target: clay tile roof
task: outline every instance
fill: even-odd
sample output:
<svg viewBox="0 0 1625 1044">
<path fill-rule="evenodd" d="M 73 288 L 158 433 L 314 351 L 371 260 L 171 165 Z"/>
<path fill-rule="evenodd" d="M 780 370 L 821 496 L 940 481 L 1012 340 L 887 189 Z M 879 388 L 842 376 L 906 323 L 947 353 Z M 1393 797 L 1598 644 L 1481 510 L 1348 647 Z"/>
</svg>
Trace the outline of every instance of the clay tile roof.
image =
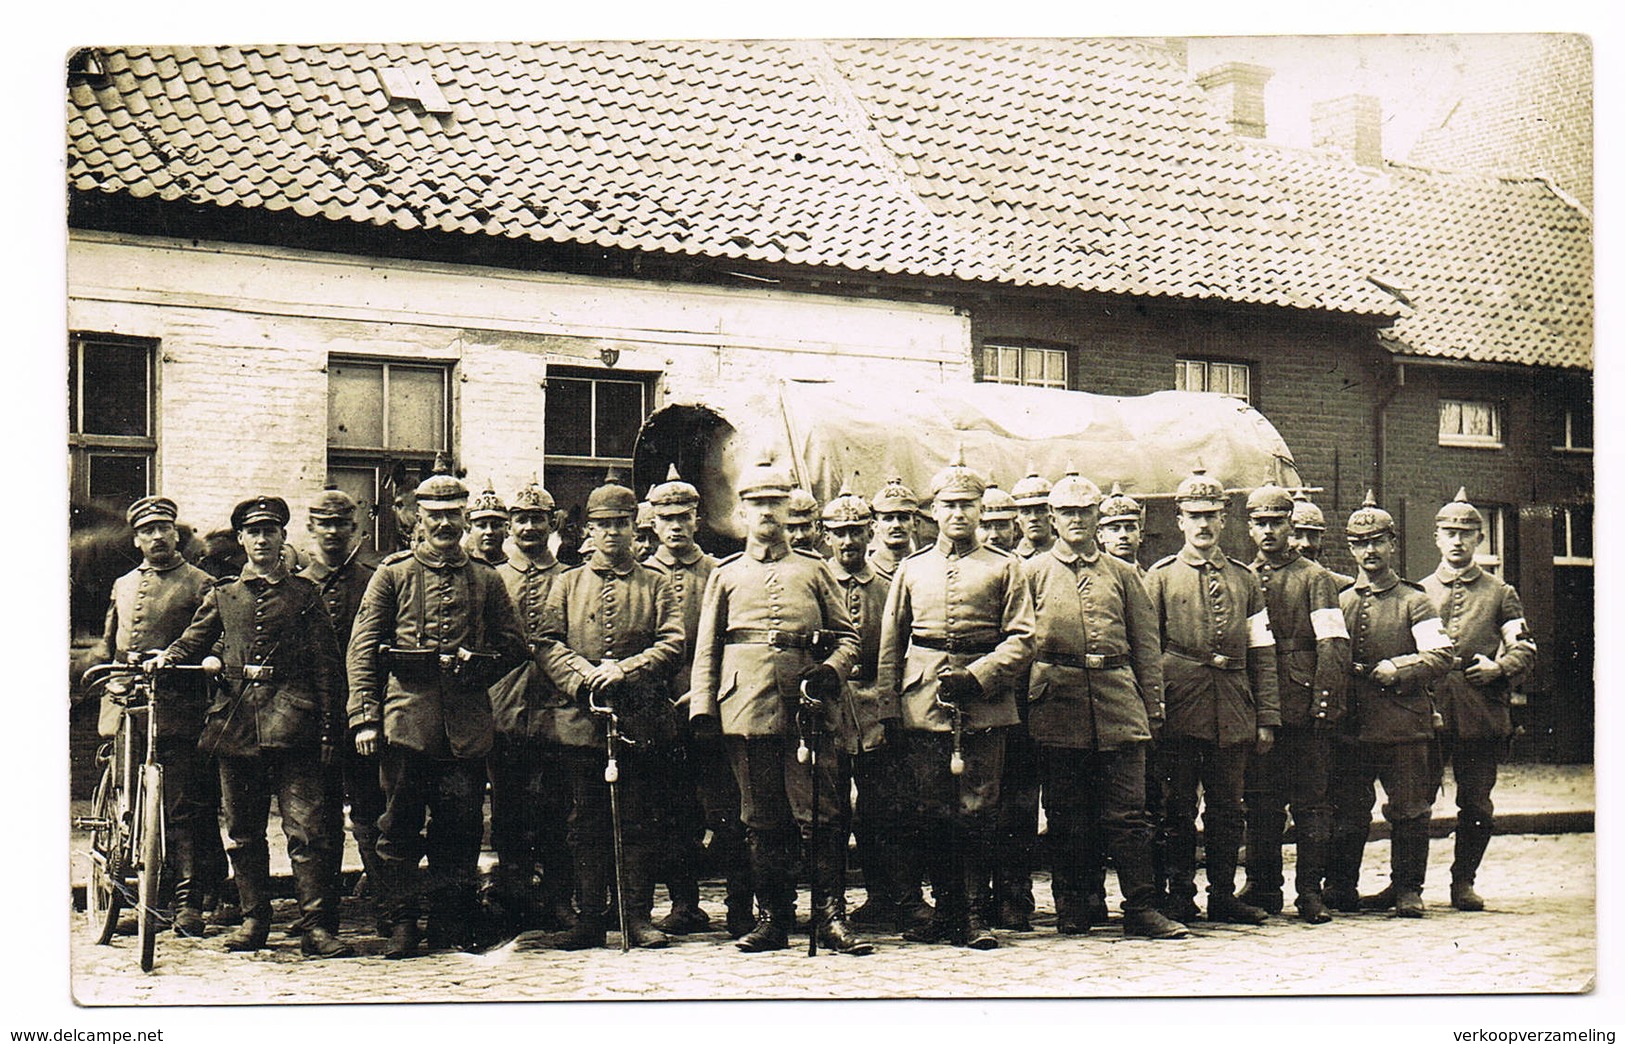
<svg viewBox="0 0 1625 1044">
<path fill-rule="evenodd" d="M 1334 154 L 1254 142 L 1249 147 L 1259 168 L 1331 253 L 1379 285 L 1392 289 L 1413 307 L 1384 332 L 1384 341 L 1398 355 L 1565 368 L 1593 367 L 1592 222 L 1586 210 L 1542 178 L 1444 171 L 1394 163 L 1372 170 Z"/>
<path fill-rule="evenodd" d="M 908 275 L 1398 316 L 1406 307 L 1322 248 L 1213 114 L 1196 84 L 1161 52 L 1136 41 L 994 41 L 578 43 L 509 45 L 378 45 L 108 49 L 104 54 L 112 85 L 69 88 L 68 176 L 75 189 L 295 212 L 321 219 Z"/>
</svg>

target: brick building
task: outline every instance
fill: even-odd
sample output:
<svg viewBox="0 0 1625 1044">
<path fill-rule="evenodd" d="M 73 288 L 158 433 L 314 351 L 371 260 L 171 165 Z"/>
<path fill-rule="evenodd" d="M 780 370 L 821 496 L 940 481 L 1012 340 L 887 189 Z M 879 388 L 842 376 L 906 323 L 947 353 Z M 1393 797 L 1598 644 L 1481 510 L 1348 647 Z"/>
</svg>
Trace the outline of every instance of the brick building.
<svg viewBox="0 0 1625 1044">
<path fill-rule="evenodd" d="M 1415 217 L 1332 191 L 1302 163 L 1236 134 L 1173 49 L 1153 40 L 100 49 L 77 52 L 69 72 L 69 294 L 75 409 L 71 439 L 75 508 L 84 519 L 160 487 L 207 530 L 248 490 L 274 489 L 297 506 L 332 478 L 370 506 L 378 540 L 392 538 L 390 503 L 440 452 L 505 491 L 535 473 L 569 505 L 610 465 L 628 465 L 637 423 L 667 399 L 776 376 L 855 378 L 883 388 L 986 379 L 1129 396 L 1174 387 L 1244 396 L 1274 422 L 1335 526 L 1372 486 L 1403 513 L 1412 572 L 1432 550 L 1419 521 L 1462 482 L 1505 511 L 1504 570 L 1521 586 L 1537 626 L 1551 627 L 1559 584 L 1546 562 L 1557 512 L 1575 535 L 1589 496 L 1589 225 L 1519 181 L 1483 179 L 1485 198 L 1448 216 L 1496 242 L 1515 238 L 1529 263 L 1504 273 L 1506 301 L 1490 311 L 1432 293 L 1431 280 L 1474 284 L 1470 258 L 1390 272 L 1363 247 L 1431 249 L 1403 235 Z M 1514 202 L 1553 226 L 1537 243 L 1513 234 L 1518 218 L 1477 229 L 1480 216 Z M 1556 387 L 1573 412 L 1564 455 L 1546 445 Z M 1501 450 L 1440 445 L 1447 408 L 1462 440 L 1499 431 Z M 1475 321 L 1497 351 L 1447 346 Z M 1152 517 L 1152 549 L 1166 551 L 1175 540 L 1162 507 Z M 1526 334 L 1545 329 L 1554 354 L 1530 354 Z M 82 617 L 106 597 L 85 584 Z"/>
</svg>

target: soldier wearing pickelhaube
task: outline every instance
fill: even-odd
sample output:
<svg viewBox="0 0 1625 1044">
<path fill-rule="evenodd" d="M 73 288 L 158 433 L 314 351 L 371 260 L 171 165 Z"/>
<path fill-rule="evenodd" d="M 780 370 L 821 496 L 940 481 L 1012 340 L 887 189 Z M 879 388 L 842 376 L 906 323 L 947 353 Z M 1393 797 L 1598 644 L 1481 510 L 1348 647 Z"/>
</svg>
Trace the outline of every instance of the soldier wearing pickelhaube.
<svg viewBox="0 0 1625 1044">
<path fill-rule="evenodd" d="M 1249 567 L 1223 554 L 1218 542 L 1226 521 L 1224 486 L 1199 467 L 1177 487 L 1175 497 L 1184 547 L 1149 568 L 1145 584 L 1162 626 L 1162 668 L 1166 717 L 1157 752 L 1168 778 L 1165 817 L 1169 887 L 1166 915 L 1186 923 L 1197 915 L 1195 875 L 1196 819 L 1199 790 L 1202 798 L 1208 889 L 1207 919 L 1218 922 L 1260 924 L 1268 914 L 1235 898 L 1235 876 L 1242 837 L 1245 770 L 1250 753 L 1270 750 L 1280 721 L 1274 642 L 1262 588 Z"/>
<path fill-rule="evenodd" d="M 913 491 L 898 478 L 893 477 L 872 497 L 871 506 L 875 516 L 875 542 L 870 549 L 869 558 L 871 567 L 889 582 L 893 577 L 900 562 L 915 550 L 916 523 L 919 500 Z"/>
<path fill-rule="evenodd" d="M 805 488 L 797 486 L 792 488 L 789 500 L 786 527 L 786 537 L 791 548 L 811 551 L 826 559 L 829 557 L 829 546 L 820 526 L 820 506 L 816 498 Z"/>
<path fill-rule="evenodd" d="M 975 535 L 986 480 L 964 464 L 961 454 L 932 479 L 933 514 L 940 529 L 935 543 L 906 558 L 897 570 L 885 609 L 877 670 L 881 690 L 898 694 L 904 730 L 904 753 L 913 815 L 907 836 L 931 878 L 937 905 L 930 923 L 904 932 L 908 941 L 953 943 L 979 949 L 995 948 L 999 942 L 969 899 L 990 878 L 1007 732 L 1020 724 L 1016 701 L 1032 652 L 1033 614 L 1019 558 L 980 544 Z"/>
<path fill-rule="evenodd" d="M 317 583 L 289 573 L 282 554 L 290 511 L 280 496 L 255 496 L 236 505 L 230 521 L 248 558 L 240 575 L 211 587 L 187 629 L 161 655 L 162 662 L 197 663 L 211 653 L 223 661 L 224 692 L 208 707 L 198 745 L 218 761 L 228 847 L 244 918 L 242 926 L 224 941 L 228 950 L 249 951 L 265 947 L 271 922 L 269 847 L 266 834 L 271 796 L 277 799 L 299 903 L 303 953 L 323 957 L 348 957 L 354 950 L 336 938 L 337 916 L 331 878 L 342 836 L 326 804 L 333 795 L 326 773 L 341 729 L 342 707 L 338 650 Z"/>
<path fill-rule="evenodd" d="M 737 786 L 720 744 L 715 737 L 696 737 L 689 727 L 688 717 L 694 644 L 697 637 L 705 587 L 718 562 L 697 545 L 699 491 L 681 478 L 673 464 L 665 480 L 648 492 L 658 546 L 646 563 L 667 576 L 684 624 L 685 644 L 683 658 L 671 682 L 678 716 L 680 739 L 671 767 L 674 781 L 669 821 L 673 829 L 664 870 L 672 909 L 657 925 L 666 933 L 683 935 L 707 929 L 711 919 L 700 905 L 698 873 L 704 850 L 701 843 L 708 828 L 712 834 L 711 855 L 726 879 L 727 930 L 732 938 L 741 938 L 756 925 Z"/>
<path fill-rule="evenodd" d="M 377 564 L 358 539 L 357 501 L 330 484 L 307 508 L 307 530 L 314 539 L 304 567 L 297 573 L 317 583 L 341 653 L 348 647 L 353 621 Z M 358 849 L 370 889 L 376 897 L 380 879 L 376 857 L 377 821 L 384 808 L 376 757 L 361 757 L 350 743 L 337 743 L 335 765 L 331 766 L 329 810 L 334 820 L 333 833 L 341 838 L 346 801 L 349 808 L 350 831 Z M 327 927 L 336 932 L 338 924 L 341 860 L 336 858 L 330 868 L 329 886 L 332 893 Z M 335 846 L 335 856 L 342 855 L 342 846 Z"/>
<path fill-rule="evenodd" d="M 794 922 L 796 837 L 812 841 L 813 786 L 819 809 L 836 810 L 848 799 L 835 717 L 846 679 L 858 662 L 859 648 L 843 596 L 821 557 L 789 548 L 784 532 L 792 483 L 769 459 L 745 470 L 738 481 L 739 517 L 747 536 L 744 550 L 720 562 L 707 585 L 697 633 L 689 711 L 696 732 L 720 731 L 741 796 L 741 817 L 747 831 L 759 923 L 735 944 L 745 952 L 784 949 Z M 837 836 L 830 817 L 810 856 L 813 884 L 813 928 L 832 949 L 858 954 L 870 951 L 845 922 L 844 853 L 827 839 Z M 797 760 L 797 733 L 817 751 L 815 781 Z M 802 726 L 821 721 L 825 727 L 810 737 Z"/>
<path fill-rule="evenodd" d="M 1027 560 L 1024 570 L 1035 608 L 1034 657 L 1029 679 L 1027 729 L 1041 751 L 1044 802 L 1052 846 L 1057 927 L 1062 934 L 1083 934 L 1097 920 L 1091 909 L 1104 882 L 1094 880 L 1110 851 L 1124 897 L 1124 934 L 1159 939 L 1184 938 L 1187 930 L 1155 909 L 1159 896 L 1152 863 L 1153 828 L 1145 808 L 1146 753 L 1152 737 L 1163 722 L 1160 637 L 1155 612 L 1135 567 L 1101 551 L 1097 541 L 1099 487 L 1071 472 L 1056 483 L 1049 496 L 1058 538 L 1050 549 Z"/>
<path fill-rule="evenodd" d="M 990 481 L 982 500 L 981 521 L 978 528 L 978 538 L 984 544 L 1008 551 L 1014 551 L 1021 539 L 1017 523 L 1018 513 L 1016 502 L 1012 496 Z"/>
<path fill-rule="evenodd" d="M 1332 820 L 1328 789 L 1332 729 L 1343 716 L 1349 662 L 1349 641 L 1333 578 L 1323 567 L 1301 556 L 1291 543 L 1293 501 L 1285 489 L 1271 484 L 1254 489 L 1247 501 L 1249 532 L 1257 551 L 1252 567 L 1264 592 L 1276 653 L 1282 724 L 1272 750 L 1254 756 L 1247 769 L 1246 809 L 1247 837 L 1247 883 L 1239 898 L 1270 913 L 1280 913 L 1284 904 L 1281 848 L 1288 805 L 1296 828 L 1296 908 L 1299 919 L 1314 925 L 1332 920 L 1321 897 Z"/>
<path fill-rule="evenodd" d="M 469 555 L 494 567 L 502 564 L 508 558 L 504 545 L 508 535 L 510 520 L 510 511 L 495 490 L 492 482 L 488 481 L 486 487 L 469 505 L 468 515 L 470 532 L 467 540 L 466 549 Z"/>
<path fill-rule="evenodd" d="M 1345 530 L 1350 550 L 1361 570 L 1360 580 L 1340 593 L 1340 605 L 1351 640 L 1352 676 L 1342 742 L 1334 750 L 1330 792 L 1334 809 L 1332 846 L 1326 875 L 1325 902 L 1335 910 L 1361 909 L 1357 886 L 1375 798 L 1375 782 L 1380 780 L 1388 800 L 1382 810 L 1391 827 L 1392 903 L 1400 917 L 1421 917 L 1433 796 L 1428 757 L 1436 726 L 1430 687 L 1451 668 L 1454 647 L 1422 586 L 1400 578 L 1392 566 L 1398 551 L 1393 518 L 1368 494 L 1363 505 L 1350 516 Z"/>
<path fill-rule="evenodd" d="M 1327 528 L 1323 511 L 1310 500 L 1307 494 L 1300 492 L 1294 496 L 1291 519 L 1293 547 L 1306 559 L 1319 563 L 1322 556 L 1324 534 Z M 1328 569 L 1339 591 L 1353 582 L 1355 578 Z"/>
<path fill-rule="evenodd" d="M 543 672 L 529 659 L 490 687 L 495 737 L 487 765 L 491 782 L 491 840 L 498 859 L 488 897 L 511 929 L 567 929 L 576 922 L 571 904 L 575 875 L 565 840 L 570 800 L 563 767 L 563 750 L 552 730 L 552 708 L 564 701 Z M 511 551 L 496 569 L 511 600 L 528 647 L 534 652 L 542 636 L 543 612 L 550 589 L 564 569 L 549 547 L 556 515 L 554 498 L 533 478 L 516 492 L 508 508 Z"/>
<path fill-rule="evenodd" d="M 1048 480 L 1040 476 L 1035 467 L 1029 465 L 1029 474 L 1015 484 L 1011 492 L 1017 508 L 1021 537 L 1014 552 L 1024 559 L 1047 550 L 1053 545 L 1055 538 L 1053 523 L 1049 514 L 1048 498 L 1052 485 Z"/>
<path fill-rule="evenodd" d="M 1512 731 L 1509 706 L 1511 686 L 1532 668 L 1536 652 L 1516 589 L 1479 567 L 1474 558 L 1484 535 L 1483 519 L 1462 490 L 1435 515 L 1435 536 L 1441 559 L 1436 571 L 1421 581 L 1455 647 L 1451 669 L 1433 690 L 1445 725 L 1438 735 L 1440 757 L 1435 760 L 1432 786 L 1436 794 L 1445 762 L 1452 764 L 1458 810 L 1450 901 L 1457 910 L 1483 910 L 1484 902 L 1474 889 L 1476 873 L 1493 832 L 1493 789 L 1500 760 Z"/>
<path fill-rule="evenodd" d="M 1099 507 L 1099 542 L 1103 550 L 1115 557 L 1134 566 L 1138 575 L 1143 579 L 1146 570 L 1139 564 L 1138 554 L 1144 535 L 1144 507 L 1139 501 L 1125 493 L 1118 482 L 1114 482 L 1109 493 L 1101 500 Z"/>
<path fill-rule="evenodd" d="M 845 485 L 823 508 L 821 521 L 835 552 L 828 566 L 845 597 L 846 607 L 859 640 L 859 662 L 848 681 L 847 703 L 854 721 L 851 765 L 858 795 L 851 825 L 868 898 L 852 915 L 853 924 L 899 930 L 930 917 L 920 889 L 920 869 L 909 862 L 907 849 L 900 844 L 904 810 L 899 710 L 894 693 L 882 691 L 878 685 L 877 668 L 882 617 L 890 582 L 874 569 L 867 556 L 873 536 L 873 510 L 868 502 Z"/>
<path fill-rule="evenodd" d="M 176 908 L 175 930 L 185 936 L 202 936 L 205 930 L 201 913 L 208 881 L 225 875 L 218 863 L 221 850 L 215 813 L 218 803 L 215 765 L 196 747 L 208 701 L 204 684 L 187 679 L 165 682 L 155 757 L 165 772 L 164 804 L 166 893 L 172 893 Z M 185 631 L 215 581 L 209 574 L 185 561 L 181 554 L 175 502 L 161 495 L 139 498 L 125 513 L 135 545 L 142 555 L 142 564 L 114 581 L 99 656 L 118 664 L 168 645 Z M 104 695 L 97 721 L 102 737 L 115 736 L 123 709 Z"/>
<path fill-rule="evenodd" d="M 650 502 L 644 501 L 637 504 L 634 528 L 634 555 L 640 561 L 646 560 L 652 556 L 659 544 L 655 529 L 655 513 Z M 590 548 L 583 549 L 590 554 Z"/>
<path fill-rule="evenodd" d="M 412 549 L 385 557 L 369 584 L 354 624 L 347 656 L 349 689 L 348 720 L 358 754 L 378 754 L 385 801 L 378 845 L 383 914 L 391 929 L 387 958 L 414 956 L 419 944 L 417 866 L 428 856 L 429 943 L 432 948 L 465 946 L 472 942 L 478 856 L 483 828 L 483 800 L 494 730 L 489 687 L 529 656 L 508 592 L 495 569 L 463 551 L 468 489 L 452 475 L 436 474 L 421 482 L 415 494 L 424 539 Z"/>
<path fill-rule="evenodd" d="M 622 740 L 617 751 L 625 891 L 617 897 L 627 917 L 628 945 L 651 949 L 667 946 L 668 937 L 651 923 L 650 913 L 662 849 L 669 841 L 664 809 L 670 799 L 668 766 L 677 736 L 669 683 L 683 656 L 683 621 L 665 574 L 635 559 L 634 525 L 638 499 L 630 488 L 611 482 L 592 490 L 586 504 L 587 533 L 594 549 L 587 560 L 556 579 L 547 599 L 538 657 L 553 685 L 571 701 L 557 713 L 572 801 L 567 840 L 575 867 L 579 917 L 560 946 L 572 950 L 604 946 L 615 870 L 610 783 L 606 782 L 606 708 L 616 714 Z"/>
</svg>

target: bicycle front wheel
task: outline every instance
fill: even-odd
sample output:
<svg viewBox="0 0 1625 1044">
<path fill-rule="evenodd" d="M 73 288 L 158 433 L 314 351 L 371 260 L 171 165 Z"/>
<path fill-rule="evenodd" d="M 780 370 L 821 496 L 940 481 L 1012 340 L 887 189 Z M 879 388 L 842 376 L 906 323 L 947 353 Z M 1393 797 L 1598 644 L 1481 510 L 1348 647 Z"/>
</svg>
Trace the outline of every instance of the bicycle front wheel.
<svg viewBox="0 0 1625 1044">
<path fill-rule="evenodd" d="M 118 820 L 115 772 L 110 763 L 104 770 L 93 795 L 91 814 L 89 818 L 91 836 L 86 881 L 86 908 L 88 925 L 97 945 L 106 945 L 114 933 L 123 904 L 122 879 L 125 837 Z"/>
<path fill-rule="evenodd" d="M 154 963 L 155 939 L 157 929 L 158 891 L 163 862 L 163 783 L 161 767 L 148 765 L 142 769 L 140 865 L 138 869 L 138 937 L 140 952 L 140 965 L 143 971 L 150 971 Z"/>
</svg>

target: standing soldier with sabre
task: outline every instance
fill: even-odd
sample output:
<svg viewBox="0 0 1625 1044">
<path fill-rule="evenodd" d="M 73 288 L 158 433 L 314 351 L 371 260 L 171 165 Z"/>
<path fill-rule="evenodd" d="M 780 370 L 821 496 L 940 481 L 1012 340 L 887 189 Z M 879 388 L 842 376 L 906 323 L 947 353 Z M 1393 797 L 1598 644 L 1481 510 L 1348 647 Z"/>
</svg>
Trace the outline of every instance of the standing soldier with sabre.
<svg viewBox="0 0 1625 1044">
<path fill-rule="evenodd" d="M 1327 795 L 1332 729 L 1343 716 L 1349 656 L 1348 636 L 1331 573 L 1301 555 L 1291 544 L 1293 502 L 1284 488 L 1266 484 L 1248 497 L 1249 532 L 1258 551 L 1252 567 L 1263 589 L 1276 649 L 1282 724 L 1274 749 L 1254 756 L 1248 767 L 1246 798 L 1247 883 L 1239 899 L 1275 915 L 1283 910 L 1282 842 L 1289 804 L 1296 829 L 1296 909 L 1300 919 L 1313 925 L 1331 921 L 1321 896 L 1330 836 L 1331 805 Z"/>
<path fill-rule="evenodd" d="M 963 464 L 962 453 L 932 479 L 933 513 L 939 532 L 935 543 L 903 560 L 892 583 L 882 625 L 878 680 L 882 692 L 899 694 L 910 809 L 909 840 L 930 875 L 937 904 L 931 922 L 904 932 L 908 941 L 952 943 L 978 949 L 995 949 L 999 941 L 968 900 L 989 878 L 1007 731 L 1020 724 L 1015 699 L 1031 655 L 1033 620 L 1031 604 L 1018 557 L 981 545 L 975 536 L 986 480 Z"/>
<path fill-rule="evenodd" d="M 741 796 L 741 818 L 747 831 L 758 924 L 735 944 L 745 953 L 785 949 L 794 924 L 796 837 L 810 834 L 814 798 L 807 767 L 797 761 L 796 718 L 803 696 L 819 705 L 819 714 L 840 699 L 844 681 L 858 661 L 859 649 L 841 591 L 817 554 L 789 548 L 785 531 L 792 482 L 766 459 L 742 473 L 737 487 L 740 520 L 746 532 L 746 549 L 721 561 L 708 582 L 697 635 L 689 713 L 697 734 L 720 731 Z M 829 948 L 857 955 L 871 949 L 846 925 L 842 851 L 826 843 L 810 853 L 815 903 L 810 927 Z M 816 764 L 817 805 L 833 810 L 849 796 L 833 736 L 825 731 Z M 816 650 L 826 642 L 831 651 L 821 659 Z"/>
<path fill-rule="evenodd" d="M 568 839 L 574 862 L 580 911 L 576 924 L 561 945 L 571 951 L 605 945 L 611 874 L 616 882 L 623 925 L 621 947 L 662 948 L 669 940 L 650 920 L 653 892 L 667 833 L 665 803 L 671 800 L 669 762 L 677 736 L 670 696 L 670 677 L 683 658 L 683 624 L 666 576 L 635 558 L 634 521 L 639 502 L 631 489 L 610 482 L 591 491 L 586 504 L 587 535 L 594 548 L 586 561 L 557 578 L 548 596 L 538 657 L 553 684 L 573 702 L 557 713 L 572 801 Z"/>
<path fill-rule="evenodd" d="M 1475 556 L 1484 534 L 1483 517 L 1467 499 L 1465 487 L 1435 515 L 1436 539 L 1442 562 L 1421 584 L 1438 611 L 1455 651 L 1451 669 L 1435 690 L 1445 724 L 1438 736 L 1440 757 L 1435 759 L 1431 786 L 1437 794 L 1445 761 L 1452 765 L 1459 813 L 1452 868 L 1451 903 L 1457 910 L 1482 911 L 1484 902 L 1474 889 L 1476 873 L 1493 832 L 1492 791 L 1497 779 L 1497 768 L 1512 732 L 1509 704 L 1510 686 L 1532 668 L 1536 652 L 1516 589 L 1477 566 Z"/>
<path fill-rule="evenodd" d="M 528 656 L 507 591 L 493 567 L 469 557 L 462 548 L 469 490 L 452 475 L 433 474 L 415 489 L 425 539 L 414 548 L 385 557 L 368 586 L 354 624 L 348 655 L 348 718 L 358 754 L 380 756 L 380 777 L 385 796 L 378 847 L 383 913 L 391 928 L 386 958 L 414 957 L 420 940 L 417 865 L 427 855 L 429 871 L 429 943 L 432 948 L 464 948 L 472 943 L 486 773 L 494 732 L 489 686 Z"/>
</svg>

